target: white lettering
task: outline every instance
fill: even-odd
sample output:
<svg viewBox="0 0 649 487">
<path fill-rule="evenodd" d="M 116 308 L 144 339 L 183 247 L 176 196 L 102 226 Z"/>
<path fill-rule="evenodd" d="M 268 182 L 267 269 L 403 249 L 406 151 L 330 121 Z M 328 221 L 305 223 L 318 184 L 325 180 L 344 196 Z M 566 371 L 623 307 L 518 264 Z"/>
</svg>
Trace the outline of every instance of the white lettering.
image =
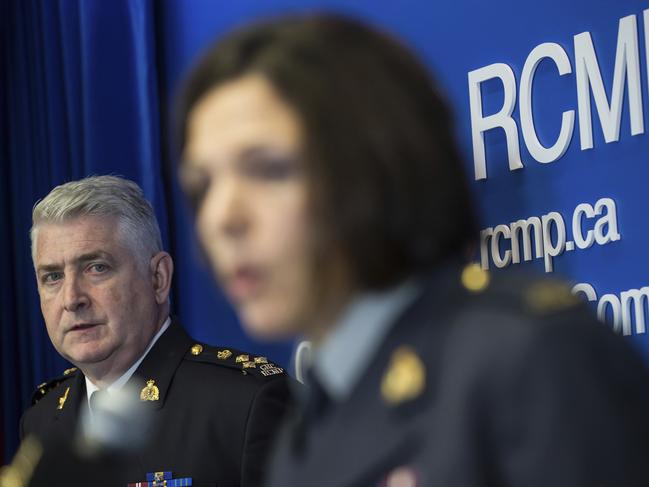
<svg viewBox="0 0 649 487">
<path fill-rule="evenodd" d="M 489 269 L 489 254 L 488 241 L 493 235 L 493 228 L 489 227 L 480 231 L 480 239 L 481 261 L 481 267 L 484 271 Z"/>
<path fill-rule="evenodd" d="M 603 295 L 599 300 L 597 304 L 597 314 L 599 319 L 604 322 L 608 321 L 612 323 L 614 331 L 621 333 L 625 336 L 632 335 L 634 328 L 636 334 L 642 334 L 646 333 L 646 321 L 649 314 L 649 285 L 638 289 L 630 289 L 622 292 L 618 295 L 611 293 Z M 580 283 L 575 285 L 572 289 L 573 294 L 583 293 L 589 302 L 593 302 L 597 301 L 597 294 L 593 286 L 588 283 Z M 610 320 L 607 319 L 610 314 Z"/>
<path fill-rule="evenodd" d="M 565 154 L 574 135 L 575 109 L 562 112 L 559 134 L 553 145 L 546 146 L 541 143 L 535 126 L 532 103 L 534 80 L 539 64 L 547 59 L 555 64 L 561 77 L 575 72 L 580 143 L 581 150 L 593 148 L 593 128 L 591 94 L 594 101 L 605 143 L 619 141 L 622 114 L 625 95 L 628 103 L 631 136 L 645 133 L 644 122 L 637 15 L 630 15 L 619 19 L 612 82 L 612 87 L 607 91 L 602 76 L 591 33 L 586 31 L 573 36 L 574 57 L 574 69 L 566 51 L 560 44 L 549 42 L 539 44 L 529 54 L 523 66 L 519 88 L 521 134 L 525 145 L 534 159 L 541 163 L 554 162 Z M 474 176 L 476 180 L 487 179 L 485 132 L 498 128 L 503 129 L 507 148 L 509 171 L 524 168 L 521 158 L 517 124 L 512 115 L 516 104 L 516 79 L 512 67 L 503 63 L 495 63 L 469 72 L 468 77 L 472 143 L 474 159 Z M 483 100 L 482 85 L 490 80 L 501 81 L 503 89 L 503 104 L 498 112 L 488 115 L 483 114 Z M 647 66 L 647 77 L 649 80 L 649 35 L 645 32 L 645 51 Z M 649 30 L 649 8 L 643 11 L 645 31 Z"/>
<path fill-rule="evenodd" d="M 635 329 L 637 334 L 645 333 L 645 302 L 649 307 L 649 286 L 638 289 L 633 289 L 625 291 L 620 294 L 621 299 L 622 313 L 623 335 L 631 335 L 631 304 L 633 304 L 633 310 L 635 318 Z"/>
<path fill-rule="evenodd" d="M 609 198 L 602 198 L 595 203 L 595 212 L 597 215 L 601 215 L 603 210 L 606 209 L 606 214 L 596 222 L 594 231 L 595 233 L 595 240 L 599 245 L 603 245 L 612 241 L 618 241 L 621 237 L 617 227 L 617 220 L 615 202 Z M 604 235 L 604 230 L 605 226 L 608 230 Z"/>
<path fill-rule="evenodd" d="M 613 330 L 617 333 L 621 333 L 621 304 L 619 298 L 614 294 L 606 294 L 601 297 L 597 306 L 597 315 L 601 322 L 607 322 L 607 307 L 610 307 L 612 316 Z"/>
<path fill-rule="evenodd" d="M 508 266 L 511 261 L 511 253 L 509 249 L 504 252 L 504 257 L 501 256 L 500 251 L 500 238 L 501 234 L 505 239 L 510 239 L 510 228 L 506 225 L 502 224 L 497 226 L 496 226 L 493 232 L 493 237 L 491 241 L 492 258 L 496 267 L 501 268 Z"/>
<path fill-rule="evenodd" d="M 520 84 L 520 118 L 522 135 L 527 148 L 534 159 L 542 163 L 548 163 L 558 160 L 566 151 L 572 138 L 575 116 L 574 110 L 563 112 L 560 133 L 556 143 L 550 147 L 543 146 L 537 136 L 534 125 L 532 110 L 532 90 L 533 80 L 537 67 L 544 58 L 553 60 L 561 76 L 572 72 L 568 56 L 563 48 L 555 43 L 543 43 L 533 49 L 528 56 L 523 68 Z"/>
<path fill-rule="evenodd" d="M 512 223 L 511 224 L 512 262 L 517 264 L 521 262 L 520 258 L 519 235 L 522 236 L 524 261 L 528 261 L 532 259 L 531 244 L 531 234 L 533 229 L 534 237 L 536 258 L 540 258 L 543 254 L 542 249 L 543 245 L 542 240 L 542 226 L 540 217 L 530 217 L 527 219 L 522 219 Z"/>
<path fill-rule="evenodd" d="M 610 106 L 607 99 L 602 78 L 590 33 L 584 32 L 574 36 L 575 66 L 577 85 L 579 125 L 580 130 L 581 150 L 593 148 L 590 92 L 592 92 L 606 143 L 619 140 L 620 124 L 624 91 L 625 77 L 628 90 L 630 119 L 632 135 L 644 133 L 644 124 L 642 106 L 637 26 L 636 15 L 631 15 L 620 19 L 619 23 L 612 92 Z"/>
<path fill-rule="evenodd" d="M 497 63 L 469 72 L 468 76 L 470 108 L 475 177 L 476 180 L 486 179 L 487 175 L 484 132 L 497 128 L 502 128 L 505 132 L 510 170 L 521 169 L 523 165 L 520 155 L 517 126 L 512 116 L 516 100 L 516 83 L 513 71 L 507 64 Z M 496 78 L 500 79 L 503 85 L 504 93 L 504 100 L 503 105 L 499 112 L 487 116 L 483 116 L 481 84 L 485 81 Z"/>
<path fill-rule="evenodd" d="M 648 90 L 649 88 L 649 9 L 645 9 L 643 13 L 644 23 L 644 27 L 645 49 L 646 64 L 647 74 L 647 78 Z"/>
<path fill-rule="evenodd" d="M 582 249 L 586 249 L 592 246 L 595 241 L 595 238 L 592 230 L 588 230 L 584 239 L 582 229 L 582 215 L 584 215 L 590 219 L 595 217 L 595 212 L 592 206 L 587 203 L 582 203 L 577 206 L 573 214 L 572 225 L 573 238 L 578 248 Z"/>
<path fill-rule="evenodd" d="M 572 293 L 576 295 L 580 292 L 585 295 L 586 299 L 591 302 L 596 301 L 597 295 L 595 290 L 591 284 L 585 283 L 575 284 L 572 289 Z"/>
<path fill-rule="evenodd" d="M 482 269 L 489 270 L 489 258 L 499 268 L 543 257 L 545 272 L 553 272 L 553 258 L 560 255 L 565 251 L 570 252 L 576 249 L 588 249 L 594 244 L 605 245 L 620 240 L 615 201 L 610 198 L 601 198 L 593 205 L 584 202 L 577 205 L 568 220 L 568 228 L 564 216 L 554 210 L 540 217 L 533 216 L 506 224 L 502 224 L 480 230 L 480 256 Z M 584 220 L 594 220 L 594 228 L 584 232 L 586 224 Z M 506 248 L 505 240 L 510 240 L 511 249 Z M 571 240 L 567 233 L 572 230 Z"/>
<path fill-rule="evenodd" d="M 566 239 L 565 225 L 562 216 L 557 212 L 551 212 L 542 216 L 542 226 L 544 245 L 544 263 L 546 272 L 553 272 L 553 263 L 552 259 L 562 253 L 565 247 Z M 556 243 L 552 243 L 552 228 L 554 227 L 556 234 Z"/>
</svg>

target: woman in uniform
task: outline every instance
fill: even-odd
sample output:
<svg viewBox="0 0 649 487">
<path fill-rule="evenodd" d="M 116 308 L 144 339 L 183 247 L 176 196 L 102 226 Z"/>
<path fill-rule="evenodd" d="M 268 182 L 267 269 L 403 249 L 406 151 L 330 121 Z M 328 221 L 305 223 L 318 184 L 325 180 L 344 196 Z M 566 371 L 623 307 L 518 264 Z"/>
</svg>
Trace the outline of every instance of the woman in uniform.
<svg viewBox="0 0 649 487">
<path fill-rule="evenodd" d="M 469 261 L 478 228 L 448 109 L 434 80 L 409 49 L 387 34 L 356 21 L 328 14 L 274 19 L 238 29 L 215 44 L 189 74 L 179 103 L 180 181 L 194 208 L 199 238 L 216 275 L 250 333 L 266 339 L 305 336 L 314 342 L 315 357 L 308 375 L 310 392 L 279 440 L 269 486 L 307 486 L 391 485 L 568 487 L 649 485 L 648 376 L 645 365 L 622 340 L 600 324 L 561 282 L 518 275 L 488 274 Z"/>
</svg>

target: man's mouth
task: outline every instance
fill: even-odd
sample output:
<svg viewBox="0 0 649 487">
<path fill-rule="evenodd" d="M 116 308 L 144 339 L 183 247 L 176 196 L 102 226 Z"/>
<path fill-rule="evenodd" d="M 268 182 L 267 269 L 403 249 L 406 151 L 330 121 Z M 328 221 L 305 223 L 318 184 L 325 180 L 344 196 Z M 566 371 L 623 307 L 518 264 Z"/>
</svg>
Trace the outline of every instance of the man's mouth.
<svg viewBox="0 0 649 487">
<path fill-rule="evenodd" d="M 79 323 L 70 327 L 68 331 L 74 332 L 75 331 L 81 331 L 89 329 L 94 327 L 99 326 L 99 323 Z"/>
</svg>

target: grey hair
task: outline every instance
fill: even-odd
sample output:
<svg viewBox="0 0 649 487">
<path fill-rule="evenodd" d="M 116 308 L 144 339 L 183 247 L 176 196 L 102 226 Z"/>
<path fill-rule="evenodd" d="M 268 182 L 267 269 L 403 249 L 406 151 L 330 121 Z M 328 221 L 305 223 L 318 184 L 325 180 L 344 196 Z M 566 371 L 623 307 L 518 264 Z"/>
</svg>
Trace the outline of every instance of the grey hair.
<svg viewBox="0 0 649 487">
<path fill-rule="evenodd" d="M 159 226 L 152 205 L 146 200 L 140 187 L 134 182 L 118 176 L 103 175 L 89 177 L 57 186 L 44 198 L 34 205 L 32 215 L 32 225 L 30 232 L 32 258 L 35 264 L 36 241 L 39 225 L 46 223 L 61 223 L 68 220 L 85 216 L 117 217 L 121 234 L 132 243 L 132 249 L 143 264 L 148 263 L 151 257 L 163 249 Z"/>
</svg>

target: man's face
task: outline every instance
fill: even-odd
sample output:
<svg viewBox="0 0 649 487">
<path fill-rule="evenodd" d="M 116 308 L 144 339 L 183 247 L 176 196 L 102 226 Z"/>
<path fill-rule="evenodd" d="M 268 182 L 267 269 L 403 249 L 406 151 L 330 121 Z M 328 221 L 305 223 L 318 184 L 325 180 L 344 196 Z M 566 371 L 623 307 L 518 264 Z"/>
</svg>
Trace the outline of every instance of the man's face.
<svg viewBox="0 0 649 487">
<path fill-rule="evenodd" d="M 123 237 L 118 220 L 113 217 L 84 216 L 60 223 L 46 223 L 38 226 L 36 241 L 35 264 L 41 307 L 49 336 L 54 346 L 63 357 L 81 368 L 94 367 L 106 374 L 124 372 L 141 355 L 158 327 L 160 316 L 160 296 L 156 294 L 154 277 L 149 262 L 139 262 L 129 242 Z"/>
</svg>

